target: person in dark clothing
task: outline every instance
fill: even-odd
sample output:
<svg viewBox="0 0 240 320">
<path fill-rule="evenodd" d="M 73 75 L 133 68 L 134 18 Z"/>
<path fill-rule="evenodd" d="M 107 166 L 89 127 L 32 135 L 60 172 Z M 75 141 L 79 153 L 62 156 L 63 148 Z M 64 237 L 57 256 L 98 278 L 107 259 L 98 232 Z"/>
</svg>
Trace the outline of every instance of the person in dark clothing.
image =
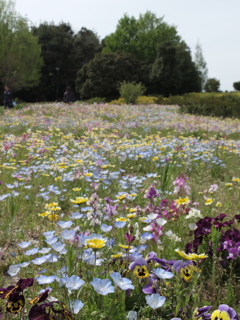
<svg viewBox="0 0 240 320">
<path fill-rule="evenodd" d="M 4 98 L 3 105 L 4 103 L 4 108 L 13 108 L 13 94 L 12 92 L 6 84 L 4 88 L 5 89 L 4 94 Z"/>
<path fill-rule="evenodd" d="M 64 94 L 63 98 L 63 102 L 66 103 L 70 103 L 74 102 L 74 94 L 70 87 L 67 87 L 67 88 Z"/>
</svg>

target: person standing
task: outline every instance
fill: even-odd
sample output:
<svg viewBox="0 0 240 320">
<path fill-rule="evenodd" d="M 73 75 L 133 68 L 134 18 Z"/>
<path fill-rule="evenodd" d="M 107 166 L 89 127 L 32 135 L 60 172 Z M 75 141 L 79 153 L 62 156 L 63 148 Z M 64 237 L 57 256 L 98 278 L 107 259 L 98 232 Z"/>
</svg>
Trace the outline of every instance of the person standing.
<svg viewBox="0 0 240 320">
<path fill-rule="evenodd" d="M 64 94 L 63 98 L 63 102 L 66 103 L 73 103 L 75 99 L 74 98 L 74 94 L 70 87 L 67 87 L 67 88 Z"/>
<path fill-rule="evenodd" d="M 4 88 L 5 89 L 4 94 L 4 98 L 3 105 L 4 103 L 4 108 L 13 108 L 13 94 L 12 92 L 6 84 Z"/>
</svg>

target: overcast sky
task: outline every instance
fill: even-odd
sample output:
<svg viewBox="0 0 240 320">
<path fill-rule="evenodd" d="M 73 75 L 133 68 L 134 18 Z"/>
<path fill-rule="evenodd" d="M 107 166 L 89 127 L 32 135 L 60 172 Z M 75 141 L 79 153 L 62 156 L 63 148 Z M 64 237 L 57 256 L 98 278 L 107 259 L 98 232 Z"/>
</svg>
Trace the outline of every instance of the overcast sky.
<svg viewBox="0 0 240 320">
<path fill-rule="evenodd" d="M 164 17 L 164 21 L 170 25 L 176 26 L 179 34 L 191 49 L 192 55 L 194 55 L 196 45 L 198 41 L 201 45 L 204 57 L 208 67 L 208 78 L 216 77 L 221 83 L 220 90 L 233 91 L 233 82 L 240 81 L 240 0 L 15 0 L 16 6 L 16 11 L 22 15 L 27 16 L 33 25 L 38 25 L 42 22 L 53 22 L 56 24 L 63 22 L 70 23 L 74 32 L 78 32 L 82 27 L 95 31 L 102 40 L 107 35 L 115 31 L 118 21 L 122 18 L 125 13 L 136 18 L 143 14 L 148 10 L 160 17 Z"/>
</svg>

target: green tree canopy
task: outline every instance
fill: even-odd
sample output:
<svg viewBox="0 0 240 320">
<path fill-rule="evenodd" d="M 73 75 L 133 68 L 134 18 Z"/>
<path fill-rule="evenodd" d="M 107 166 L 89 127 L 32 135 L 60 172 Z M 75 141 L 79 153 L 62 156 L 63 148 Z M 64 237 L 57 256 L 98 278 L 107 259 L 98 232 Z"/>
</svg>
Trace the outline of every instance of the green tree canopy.
<svg viewBox="0 0 240 320">
<path fill-rule="evenodd" d="M 82 99 L 86 99 L 94 97 L 104 97 L 110 99 L 118 97 L 118 86 L 119 82 L 125 81 L 130 82 L 134 81 L 139 82 L 140 74 L 140 64 L 138 60 L 135 56 L 130 53 L 122 52 L 116 52 L 114 53 L 100 53 L 96 54 L 94 58 L 89 63 L 84 65 L 82 69 L 79 70 L 77 77 L 76 83 L 76 87 Z"/>
<path fill-rule="evenodd" d="M 0 81 L 4 84 L 6 84 L 14 90 L 18 90 L 22 88 L 28 88 L 37 84 L 39 80 L 42 63 L 41 52 L 41 48 L 38 44 L 37 38 L 30 32 L 26 18 L 21 17 L 15 10 L 15 2 L 10 0 L 8 1 L 0 0 L 0 77 Z"/>
<path fill-rule="evenodd" d="M 240 81 L 236 82 L 235 83 L 234 81 L 233 86 L 236 91 L 240 91 Z"/>
<path fill-rule="evenodd" d="M 218 92 L 219 90 L 220 85 L 220 81 L 215 78 L 209 78 L 206 83 L 204 88 L 206 92 Z"/>
<path fill-rule="evenodd" d="M 148 11 L 144 14 L 139 16 L 139 19 L 136 19 L 125 14 L 119 21 L 115 32 L 111 34 L 104 39 L 104 46 L 103 52 L 108 52 L 123 51 L 130 52 L 136 55 L 139 60 L 145 60 L 153 63 L 157 55 L 157 49 L 160 43 L 167 41 L 170 41 L 174 43 L 178 43 L 181 39 L 177 32 L 176 28 L 173 26 L 169 26 L 165 21 L 164 23 L 163 18 L 157 18 L 156 15 Z"/>
</svg>

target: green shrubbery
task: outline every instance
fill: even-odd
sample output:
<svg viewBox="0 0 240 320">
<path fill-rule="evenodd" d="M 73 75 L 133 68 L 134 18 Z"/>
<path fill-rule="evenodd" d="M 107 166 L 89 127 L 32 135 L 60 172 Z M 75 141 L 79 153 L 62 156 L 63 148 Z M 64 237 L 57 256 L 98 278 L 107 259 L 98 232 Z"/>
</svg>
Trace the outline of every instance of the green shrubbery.
<svg viewBox="0 0 240 320">
<path fill-rule="evenodd" d="M 125 98 L 124 99 L 127 104 L 131 103 L 135 103 L 138 97 L 142 95 L 143 95 L 146 90 L 145 86 L 141 83 L 129 82 L 124 81 L 119 84 L 119 91 L 121 98 Z"/>
<path fill-rule="evenodd" d="M 240 95 L 232 93 L 211 94 L 197 93 L 189 93 L 191 94 L 186 94 L 182 96 L 174 96 L 167 98 L 169 99 L 164 99 L 164 104 L 176 104 L 180 106 L 181 112 L 185 113 L 201 115 L 207 116 L 228 117 L 233 117 L 240 118 Z"/>
</svg>

